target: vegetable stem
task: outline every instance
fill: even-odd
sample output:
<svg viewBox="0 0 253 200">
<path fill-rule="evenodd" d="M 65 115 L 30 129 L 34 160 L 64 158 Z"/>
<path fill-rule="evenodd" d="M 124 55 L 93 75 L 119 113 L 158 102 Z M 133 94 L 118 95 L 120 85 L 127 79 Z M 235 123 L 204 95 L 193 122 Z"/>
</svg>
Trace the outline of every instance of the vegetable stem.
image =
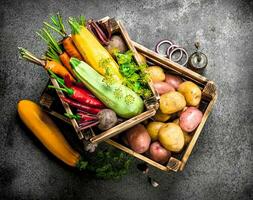
<svg viewBox="0 0 253 200">
<path fill-rule="evenodd" d="M 76 67 L 82 62 L 76 58 L 71 58 L 71 62 L 70 63 L 73 69 L 74 68 Z"/>
<path fill-rule="evenodd" d="M 69 23 L 73 34 L 78 34 L 79 33 L 81 28 L 79 23 L 78 23 L 77 19 L 71 17 L 70 16 L 68 21 Z"/>
<path fill-rule="evenodd" d="M 43 22 L 44 25 L 50 28 L 55 31 L 59 34 L 64 37 L 67 35 L 63 33 L 58 29 L 50 24 L 46 22 Z"/>
<path fill-rule="evenodd" d="M 52 16 L 51 19 L 51 20 L 53 24 L 53 25 L 50 24 L 46 22 L 43 22 L 44 24 L 45 25 L 58 33 L 62 36 L 65 37 L 67 37 L 67 35 L 63 22 L 61 15 L 60 16 L 59 11 L 57 14 Z"/>
<path fill-rule="evenodd" d="M 38 65 L 45 66 L 45 61 L 43 60 L 38 58 L 26 49 L 21 47 L 18 47 L 20 55 L 21 55 L 21 57 L 25 59 Z"/>
<path fill-rule="evenodd" d="M 66 88 L 65 81 L 63 80 L 54 73 L 53 72 L 52 70 L 48 70 L 52 78 L 56 79 L 57 82 L 67 90 L 72 90 L 73 91 L 73 90 L 67 87 Z M 71 93 L 73 94 L 74 92 Z"/>
<path fill-rule="evenodd" d="M 40 32 L 36 32 L 45 42 L 46 40 L 46 42 L 50 48 L 54 49 L 58 54 L 62 54 L 63 52 L 55 39 L 51 34 L 50 31 L 45 28 L 43 28 Z"/>
<path fill-rule="evenodd" d="M 79 119 L 81 119 L 80 115 L 74 114 L 64 113 L 65 116 L 71 119 L 81 120 Z"/>
<path fill-rule="evenodd" d="M 72 89 L 66 88 L 61 88 L 50 85 L 49 84 L 48 88 L 52 88 L 58 90 L 64 91 L 65 92 L 69 95 L 71 95 L 69 96 L 73 95 L 74 91 Z"/>
<path fill-rule="evenodd" d="M 60 63 L 61 63 L 61 61 L 58 55 L 53 48 L 49 47 L 48 51 L 46 53 L 46 58 L 48 58 L 50 60 L 54 60 Z"/>
</svg>

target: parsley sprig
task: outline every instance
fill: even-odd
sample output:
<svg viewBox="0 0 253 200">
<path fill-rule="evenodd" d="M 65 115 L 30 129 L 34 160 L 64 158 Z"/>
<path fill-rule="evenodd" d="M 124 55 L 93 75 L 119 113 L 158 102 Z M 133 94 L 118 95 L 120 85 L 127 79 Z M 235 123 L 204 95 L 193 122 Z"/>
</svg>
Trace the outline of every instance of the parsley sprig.
<svg viewBox="0 0 253 200">
<path fill-rule="evenodd" d="M 109 149 L 103 150 L 99 150 L 96 154 L 96 159 L 88 164 L 86 169 L 94 173 L 96 177 L 104 179 L 118 179 L 127 174 L 129 168 L 132 162 L 132 158 L 127 154 L 112 147 L 107 148 Z"/>
<path fill-rule="evenodd" d="M 151 96 L 153 94 L 152 93 L 148 85 L 149 77 L 147 73 L 145 72 L 147 65 L 145 64 L 138 66 L 135 62 L 133 58 L 133 52 L 129 51 L 128 51 L 124 53 L 116 52 L 114 54 L 116 58 L 120 68 L 119 68 L 121 73 L 124 77 L 124 79 L 123 84 L 130 88 L 131 89 L 143 98 L 147 98 Z"/>
</svg>

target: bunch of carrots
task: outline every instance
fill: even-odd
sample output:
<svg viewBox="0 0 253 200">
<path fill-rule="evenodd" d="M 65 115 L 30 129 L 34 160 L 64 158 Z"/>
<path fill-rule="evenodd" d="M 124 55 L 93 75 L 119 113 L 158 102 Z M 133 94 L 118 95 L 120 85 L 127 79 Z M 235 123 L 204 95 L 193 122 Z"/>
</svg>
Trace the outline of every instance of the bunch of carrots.
<svg viewBox="0 0 253 200">
<path fill-rule="evenodd" d="M 82 56 L 77 49 L 71 37 L 66 32 L 62 19 L 61 15 L 59 13 L 56 15 L 51 17 L 51 23 L 44 22 L 45 27 L 36 33 L 47 43 L 48 49 L 46 53 L 46 57 L 42 59 L 37 58 L 37 57 L 27 50 L 23 48 L 19 48 L 21 56 L 29 61 L 42 66 L 47 70 L 50 70 L 63 78 L 66 76 L 69 76 L 72 82 L 76 82 L 75 75 L 72 69 L 69 61 L 71 57 L 79 58 L 79 60 L 83 60 Z M 50 29 L 58 33 L 62 38 L 59 44 L 52 34 L 49 29 Z M 80 16 L 80 23 L 84 23 L 84 18 Z"/>
</svg>

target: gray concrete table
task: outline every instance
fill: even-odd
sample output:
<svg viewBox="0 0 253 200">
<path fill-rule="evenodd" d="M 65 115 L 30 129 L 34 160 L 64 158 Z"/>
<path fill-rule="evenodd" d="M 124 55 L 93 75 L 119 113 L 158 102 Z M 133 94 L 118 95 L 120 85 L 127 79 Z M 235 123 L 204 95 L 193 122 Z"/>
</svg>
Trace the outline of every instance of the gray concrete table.
<svg viewBox="0 0 253 200">
<path fill-rule="evenodd" d="M 252 116 L 253 70 L 252 58 L 253 54 L 253 1 L 210 1 L 206 0 L 170 1 L 163 0 L 155 1 L 111 1 L 107 0 L 95 1 L 60 1 L 38 0 L 11 1 L 1 0 L 0 37 L 0 111 L 1 115 L 0 138 L 0 199 L 114 199 L 236 199 L 253 199 L 253 157 L 252 152 L 253 140 L 252 132 L 253 120 Z M 109 15 L 122 20 L 133 39 L 153 50 L 155 45 L 161 39 L 170 39 L 184 47 L 190 52 L 194 51 L 194 42 L 199 39 L 209 59 L 209 64 L 204 75 L 217 83 L 219 90 L 219 97 L 212 113 L 208 120 L 186 167 L 182 173 L 173 173 L 167 174 L 155 169 L 151 169 L 151 174 L 160 184 L 160 188 L 152 188 L 147 182 L 145 177 L 133 167 L 128 175 L 119 181 L 106 181 L 93 179 L 86 175 L 78 172 L 67 167 L 48 153 L 45 149 L 27 130 L 21 122 L 16 113 L 16 105 L 19 99 L 30 99 L 37 101 L 48 80 L 46 73 L 43 69 L 19 59 L 17 46 L 25 47 L 40 55 L 45 51 L 45 44 L 36 36 L 35 31 L 41 28 L 42 22 L 58 10 L 66 17 L 82 14 L 97 19 Z M 64 131 L 65 135 L 71 138 L 71 144 L 75 145 L 77 141 L 76 137 L 71 136 L 72 131 Z"/>
</svg>

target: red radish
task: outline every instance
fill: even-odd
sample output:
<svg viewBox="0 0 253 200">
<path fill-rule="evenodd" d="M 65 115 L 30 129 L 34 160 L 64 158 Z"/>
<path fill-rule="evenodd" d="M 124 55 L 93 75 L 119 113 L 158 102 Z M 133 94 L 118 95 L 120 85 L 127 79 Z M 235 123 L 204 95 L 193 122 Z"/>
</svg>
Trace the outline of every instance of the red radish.
<svg viewBox="0 0 253 200">
<path fill-rule="evenodd" d="M 181 78 L 178 76 L 169 74 L 165 74 L 165 82 L 166 82 L 172 86 L 176 89 L 178 89 L 179 85 L 183 82 L 182 78 Z"/>
<path fill-rule="evenodd" d="M 165 82 L 155 82 L 157 83 L 153 83 L 153 85 L 155 89 L 158 93 L 160 95 L 161 95 L 170 91 L 175 91 L 174 87 L 171 85 Z"/>
<path fill-rule="evenodd" d="M 150 146 L 149 151 L 149 155 L 151 159 L 157 162 L 162 164 L 166 163 L 169 159 L 171 155 L 171 152 L 167 150 L 158 142 L 153 142 Z"/>
<path fill-rule="evenodd" d="M 179 125 L 183 131 L 187 132 L 191 132 L 195 130 L 201 121 L 203 116 L 202 112 L 198 109 L 194 107 L 188 107 L 187 109 L 180 114 L 179 123 Z"/>
</svg>

